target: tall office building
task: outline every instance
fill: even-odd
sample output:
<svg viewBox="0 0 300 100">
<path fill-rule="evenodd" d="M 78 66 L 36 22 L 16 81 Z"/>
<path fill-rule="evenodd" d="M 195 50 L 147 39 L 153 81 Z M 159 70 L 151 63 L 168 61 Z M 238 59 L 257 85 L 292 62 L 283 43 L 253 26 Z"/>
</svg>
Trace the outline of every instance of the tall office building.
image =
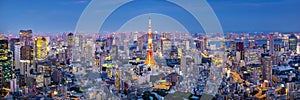
<svg viewBox="0 0 300 100">
<path fill-rule="evenodd" d="M 74 39 L 73 46 L 74 44 L 73 49 L 72 58 L 73 60 L 71 61 L 76 62 L 81 62 L 83 53 L 84 40 L 83 42 L 84 38 L 84 34 L 82 33 L 76 33 L 74 37 Z"/>
<path fill-rule="evenodd" d="M 236 51 L 240 52 L 239 53 L 240 59 L 237 60 L 244 60 L 245 57 L 244 54 L 245 56 L 244 52 L 245 54 L 244 42 L 237 42 L 236 45 Z M 237 56 L 238 56 L 238 55 L 237 54 Z"/>
<path fill-rule="evenodd" d="M 96 38 L 95 48 L 94 59 L 95 57 L 94 62 L 95 66 L 98 68 L 100 68 L 100 61 L 101 53 L 102 51 L 100 45 L 101 47 L 100 42 L 101 44 L 101 40 L 99 37 L 97 40 Z"/>
<path fill-rule="evenodd" d="M 186 59 L 187 60 L 186 56 L 182 56 L 180 60 L 180 73 L 179 74 L 183 75 L 187 75 L 187 64 L 186 61 L 187 63 Z"/>
<path fill-rule="evenodd" d="M 288 44 L 289 42 L 289 50 L 294 51 L 296 51 L 297 47 L 298 38 L 294 35 L 294 34 L 290 36 L 289 39 Z"/>
<path fill-rule="evenodd" d="M 161 39 L 161 51 L 163 54 L 166 53 L 171 50 L 172 42 L 170 39 L 164 37 L 162 38 Z"/>
<path fill-rule="evenodd" d="M 67 51 L 67 57 L 66 55 L 67 59 L 66 57 L 67 63 L 67 64 L 71 64 L 69 63 L 72 62 L 72 58 L 73 48 L 73 43 L 74 37 L 73 33 L 69 33 L 67 36 L 67 44 L 68 42 L 66 53 Z"/>
<path fill-rule="evenodd" d="M 48 49 L 47 51 L 48 41 L 47 42 L 46 38 L 39 36 L 40 37 L 35 37 L 34 42 L 35 46 L 34 44 L 34 50 L 35 60 L 44 60 L 48 55 Z"/>
<path fill-rule="evenodd" d="M 113 42 L 114 38 L 113 37 L 109 35 L 110 36 L 107 36 L 106 46 L 109 51 L 112 47 Z"/>
<path fill-rule="evenodd" d="M 112 59 L 116 60 L 116 58 L 117 60 L 119 56 L 118 55 L 118 46 L 114 44 L 113 43 L 111 51 Z"/>
<path fill-rule="evenodd" d="M 73 33 L 69 33 L 67 36 L 67 38 L 68 46 L 72 46 L 73 45 L 73 41 L 74 37 Z"/>
<path fill-rule="evenodd" d="M 0 42 L 0 67 L 2 67 L 2 81 L 5 82 L 9 82 L 10 80 L 11 78 L 12 80 L 12 66 L 11 62 L 12 58 L 12 54 L 13 53 L 9 52 L 8 41 L 7 39 L 1 39 Z"/>
<path fill-rule="evenodd" d="M 274 54 L 274 40 L 273 36 L 268 34 L 267 47 L 267 51 L 268 49 L 270 53 L 273 54 Z"/>
<path fill-rule="evenodd" d="M 21 49 L 19 48 L 15 48 L 15 45 L 19 45 L 20 43 L 20 39 L 18 38 L 11 38 L 9 41 L 9 45 L 10 47 L 9 48 L 13 55 L 12 57 L 12 61 L 16 61 L 17 56 L 16 58 L 17 55 L 15 55 L 16 53 L 16 49 Z M 15 70 L 16 64 L 15 62 L 11 63 L 14 65 L 12 65 Z"/>
<path fill-rule="evenodd" d="M 263 56 L 262 61 L 263 66 L 262 71 L 262 79 L 264 80 L 268 80 L 266 81 L 272 82 L 272 60 L 271 56 Z"/>
<path fill-rule="evenodd" d="M 20 30 L 20 41 L 22 44 L 23 45 L 31 45 L 32 46 L 33 45 L 32 34 L 32 30 Z"/>
<path fill-rule="evenodd" d="M 26 77 L 30 74 L 29 71 L 30 73 L 30 69 L 33 64 L 33 47 L 28 45 L 24 46 L 22 46 L 20 50 L 21 51 L 20 54 L 20 63 L 21 61 L 20 69 L 20 73 Z"/>
<path fill-rule="evenodd" d="M 20 53 L 21 45 L 19 44 L 15 44 L 14 47 L 14 51 L 13 56 L 14 54 L 13 59 L 13 66 L 16 66 L 14 68 L 16 69 L 20 69 Z"/>
<path fill-rule="evenodd" d="M 138 40 L 138 50 L 141 51 L 143 50 L 143 37 L 141 36 L 142 37 L 138 37 L 137 42 Z"/>
<path fill-rule="evenodd" d="M 93 36 L 86 36 L 86 42 L 84 48 L 84 56 L 83 56 L 85 60 L 86 65 L 89 66 L 94 66 L 94 58 L 95 46 L 93 45 L 95 45 L 94 41 Z"/>
<path fill-rule="evenodd" d="M 120 90 L 120 77 L 119 79 L 120 75 L 119 77 L 120 70 L 117 68 L 115 72 L 115 86 L 116 90 Z"/>
<path fill-rule="evenodd" d="M 283 51 L 288 51 L 289 49 L 289 36 L 288 38 L 287 34 L 283 34 L 282 39 L 283 37 Z"/>
<path fill-rule="evenodd" d="M 113 60 L 119 59 L 118 58 L 118 42 L 119 44 L 118 40 L 119 42 L 118 36 L 117 38 L 114 34 L 113 39 L 111 51 L 111 55 Z"/>
<path fill-rule="evenodd" d="M 129 51 L 128 44 L 128 40 L 124 40 L 124 49 L 126 58 L 128 55 L 129 57 Z"/>
<path fill-rule="evenodd" d="M 31 46 L 22 46 L 21 49 L 21 55 L 20 53 L 21 60 L 33 60 L 33 47 Z"/>
</svg>

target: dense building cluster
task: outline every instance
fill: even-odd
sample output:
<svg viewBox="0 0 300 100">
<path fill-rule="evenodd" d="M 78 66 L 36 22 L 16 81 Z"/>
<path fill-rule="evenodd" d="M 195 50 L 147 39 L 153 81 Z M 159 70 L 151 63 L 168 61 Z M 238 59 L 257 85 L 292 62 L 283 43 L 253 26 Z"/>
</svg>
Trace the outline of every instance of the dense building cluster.
<svg viewBox="0 0 300 100">
<path fill-rule="evenodd" d="M 300 99 L 299 95 L 300 91 L 299 65 L 300 61 L 300 44 L 297 33 L 284 33 L 274 32 L 266 34 L 262 33 L 231 33 L 221 34 L 213 33 L 209 35 L 205 34 L 192 34 L 176 32 L 175 33 L 165 32 L 152 32 L 151 18 L 149 20 L 148 32 L 134 32 L 95 34 L 73 33 L 52 34 L 43 36 L 34 34 L 32 30 L 20 30 L 19 36 L 1 34 L 0 41 L 0 97 L 7 99 L 58 99 L 62 100 L 69 99 L 157 99 L 224 99 Z"/>
</svg>

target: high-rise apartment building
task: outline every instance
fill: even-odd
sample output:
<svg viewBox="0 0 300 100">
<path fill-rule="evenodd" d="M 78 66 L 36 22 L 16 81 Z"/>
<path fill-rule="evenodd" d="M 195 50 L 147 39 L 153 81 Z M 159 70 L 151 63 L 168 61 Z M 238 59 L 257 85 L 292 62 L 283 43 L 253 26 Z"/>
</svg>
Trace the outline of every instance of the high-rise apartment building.
<svg viewBox="0 0 300 100">
<path fill-rule="evenodd" d="M 262 79 L 264 80 L 268 80 L 266 81 L 272 82 L 272 60 L 271 56 L 263 56 L 262 61 L 263 66 L 262 69 Z"/>
</svg>

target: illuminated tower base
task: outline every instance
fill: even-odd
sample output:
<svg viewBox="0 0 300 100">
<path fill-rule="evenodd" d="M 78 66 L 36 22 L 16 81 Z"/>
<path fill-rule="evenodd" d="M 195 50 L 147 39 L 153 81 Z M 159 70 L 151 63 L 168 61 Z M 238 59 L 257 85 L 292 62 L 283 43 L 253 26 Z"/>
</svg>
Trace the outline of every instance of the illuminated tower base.
<svg viewBox="0 0 300 100">
<path fill-rule="evenodd" d="M 146 57 L 145 64 L 149 66 L 155 66 L 156 65 L 156 61 L 154 60 L 153 51 L 151 50 L 147 50 L 148 53 Z"/>
</svg>

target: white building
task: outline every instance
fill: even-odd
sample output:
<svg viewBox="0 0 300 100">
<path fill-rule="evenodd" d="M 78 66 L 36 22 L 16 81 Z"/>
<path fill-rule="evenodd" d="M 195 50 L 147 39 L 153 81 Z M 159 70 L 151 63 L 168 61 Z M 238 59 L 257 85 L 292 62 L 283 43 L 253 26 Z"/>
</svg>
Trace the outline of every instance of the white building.
<svg viewBox="0 0 300 100">
<path fill-rule="evenodd" d="M 14 55 L 15 59 L 14 57 L 15 61 L 13 62 L 14 64 L 16 69 L 21 69 L 20 60 L 20 51 L 21 45 L 19 44 L 15 44 L 15 48 Z"/>
</svg>

